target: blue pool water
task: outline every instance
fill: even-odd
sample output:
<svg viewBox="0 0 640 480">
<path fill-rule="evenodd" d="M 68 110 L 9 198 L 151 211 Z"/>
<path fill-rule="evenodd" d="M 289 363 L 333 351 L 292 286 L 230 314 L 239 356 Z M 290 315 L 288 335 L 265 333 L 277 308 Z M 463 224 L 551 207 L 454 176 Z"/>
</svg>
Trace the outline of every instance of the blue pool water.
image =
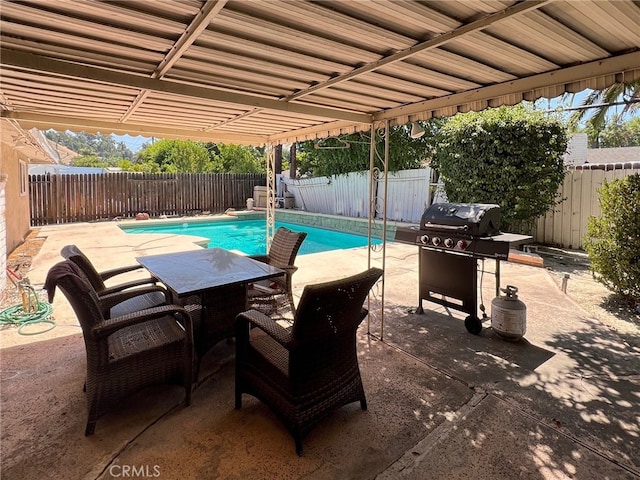
<svg viewBox="0 0 640 480">
<path fill-rule="evenodd" d="M 233 222 L 221 221 L 206 223 L 190 223 L 130 228 L 125 228 L 124 231 L 128 233 L 157 233 L 191 235 L 210 238 L 209 248 L 217 247 L 232 250 L 239 250 L 248 255 L 258 255 L 265 254 L 266 248 L 266 231 L 265 220 L 242 220 Z M 368 244 L 366 236 L 317 228 L 304 225 L 276 222 L 276 229 L 281 226 L 297 231 L 304 231 L 308 234 L 300 249 L 299 254 L 307 254 L 340 249 L 345 249 L 364 246 Z M 377 239 L 372 239 L 372 243 L 378 244 L 382 242 Z"/>
</svg>

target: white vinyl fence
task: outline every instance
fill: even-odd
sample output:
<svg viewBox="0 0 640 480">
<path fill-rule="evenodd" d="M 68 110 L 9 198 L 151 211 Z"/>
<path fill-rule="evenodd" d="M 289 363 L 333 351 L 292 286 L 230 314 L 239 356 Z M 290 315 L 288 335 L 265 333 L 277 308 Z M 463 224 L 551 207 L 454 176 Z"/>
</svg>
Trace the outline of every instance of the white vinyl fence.
<svg viewBox="0 0 640 480">
<path fill-rule="evenodd" d="M 563 183 L 559 190 L 563 201 L 538 220 L 533 238 L 535 243 L 566 248 L 581 249 L 589 216 L 600 216 L 599 189 L 605 180 L 609 181 L 640 173 L 640 162 L 631 163 L 587 164 L 569 168 Z M 369 172 L 359 172 L 346 175 L 295 180 L 284 179 L 288 191 L 294 195 L 296 208 L 309 212 L 364 218 L 368 217 Z M 389 174 L 387 201 L 387 219 L 394 221 L 418 224 L 425 209 L 433 202 L 446 201 L 441 185 L 434 183 L 431 170 L 423 169 L 402 171 Z M 383 196 L 384 177 L 377 179 L 377 196 Z"/>
<path fill-rule="evenodd" d="M 574 167 L 570 167 L 562 185 L 559 190 L 563 201 L 544 216 L 538 220 L 534 237 L 534 241 L 541 244 L 557 246 L 564 248 L 580 249 L 583 247 L 582 240 L 586 232 L 587 223 L 590 216 L 599 216 L 601 212 L 599 201 L 599 190 L 604 181 L 609 181 L 622 178 L 635 174 L 640 174 L 640 162 L 632 163 L 617 163 L 593 165 L 587 164 Z"/>
<path fill-rule="evenodd" d="M 366 218 L 368 214 L 369 184 L 369 172 L 355 172 L 350 174 L 328 177 L 319 177 L 307 179 L 283 179 L 289 193 L 293 193 L 296 207 L 308 212 Z M 413 223 L 419 223 L 422 214 L 433 198 L 437 185 L 432 183 L 432 172 L 430 168 L 400 171 L 389 174 L 387 198 L 387 218 L 390 220 Z M 384 193 L 384 177 L 382 174 L 376 182 L 376 194 L 379 198 L 378 205 L 382 205 L 382 197 Z M 381 212 L 375 216 L 381 219 Z"/>
</svg>

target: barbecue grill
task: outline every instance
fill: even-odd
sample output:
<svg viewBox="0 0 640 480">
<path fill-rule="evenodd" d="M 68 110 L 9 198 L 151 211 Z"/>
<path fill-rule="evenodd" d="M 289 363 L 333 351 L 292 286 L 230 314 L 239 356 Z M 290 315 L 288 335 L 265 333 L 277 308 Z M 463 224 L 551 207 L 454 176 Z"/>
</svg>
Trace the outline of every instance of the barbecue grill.
<svg viewBox="0 0 640 480">
<path fill-rule="evenodd" d="M 479 334 L 482 329 L 482 322 L 478 316 L 477 287 L 478 259 L 495 259 L 496 296 L 499 296 L 500 284 L 500 261 L 508 258 L 510 248 L 528 242 L 533 237 L 500 232 L 501 214 L 499 205 L 491 204 L 476 204 L 434 203 L 424 211 L 419 226 L 398 227 L 394 240 L 419 246 L 419 303 L 416 313 L 423 313 L 423 299 L 469 314 L 465 321 L 465 326 L 470 333 Z"/>
</svg>

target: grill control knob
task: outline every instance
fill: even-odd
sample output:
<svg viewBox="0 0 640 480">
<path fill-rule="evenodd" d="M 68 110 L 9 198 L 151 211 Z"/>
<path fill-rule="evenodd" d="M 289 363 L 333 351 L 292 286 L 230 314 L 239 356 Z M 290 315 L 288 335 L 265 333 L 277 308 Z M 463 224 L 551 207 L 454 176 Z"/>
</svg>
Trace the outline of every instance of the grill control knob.
<svg viewBox="0 0 640 480">
<path fill-rule="evenodd" d="M 433 237 L 432 242 L 433 245 L 436 246 L 440 245 L 441 241 L 442 240 L 438 237 Z"/>
<path fill-rule="evenodd" d="M 450 238 L 448 238 L 444 240 L 444 245 L 448 248 L 453 248 L 454 244 L 454 241 Z"/>
<path fill-rule="evenodd" d="M 422 235 L 420 238 L 421 243 L 426 245 L 427 244 L 429 243 L 430 239 L 431 238 L 427 235 Z"/>
<path fill-rule="evenodd" d="M 461 240 L 463 239 L 459 240 L 458 241 L 456 245 L 459 250 L 464 250 L 467 248 L 468 244 L 469 243 L 465 240 Z"/>
</svg>

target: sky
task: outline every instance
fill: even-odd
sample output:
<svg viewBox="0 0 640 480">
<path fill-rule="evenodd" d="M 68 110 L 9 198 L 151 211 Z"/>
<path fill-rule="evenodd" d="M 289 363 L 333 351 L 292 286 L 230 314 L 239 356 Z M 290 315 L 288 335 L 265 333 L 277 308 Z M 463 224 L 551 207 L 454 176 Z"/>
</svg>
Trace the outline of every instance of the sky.
<svg viewBox="0 0 640 480">
<path fill-rule="evenodd" d="M 113 137 L 116 142 L 124 142 L 127 147 L 134 153 L 137 153 L 142 148 L 143 144 L 151 142 L 151 139 L 146 137 L 141 136 L 119 135 L 114 134 Z"/>
</svg>

